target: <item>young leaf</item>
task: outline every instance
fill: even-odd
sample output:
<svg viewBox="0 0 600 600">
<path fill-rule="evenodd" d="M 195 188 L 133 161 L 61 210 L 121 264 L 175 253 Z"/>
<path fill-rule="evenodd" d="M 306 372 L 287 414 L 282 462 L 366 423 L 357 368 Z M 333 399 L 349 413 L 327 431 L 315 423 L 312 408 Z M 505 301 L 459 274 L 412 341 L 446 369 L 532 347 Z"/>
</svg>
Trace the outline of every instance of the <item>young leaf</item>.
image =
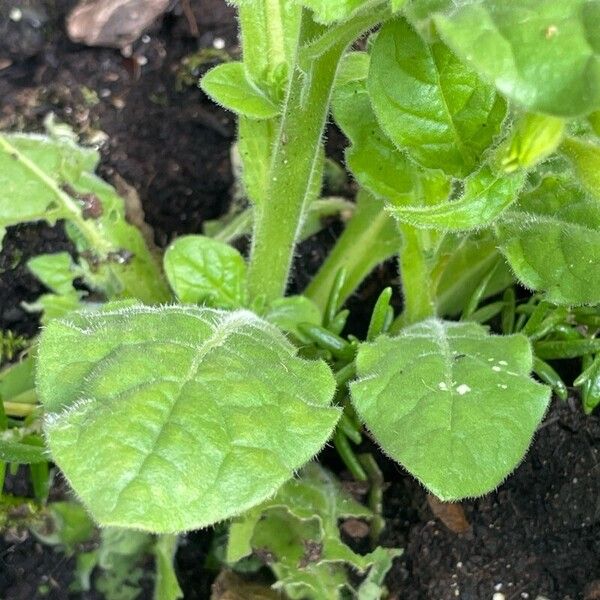
<svg viewBox="0 0 600 600">
<path fill-rule="evenodd" d="M 276 328 L 247 311 L 226 312 L 191 306 L 143 307 L 108 307 L 99 313 L 74 313 L 69 320 L 51 322 L 42 333 L 38 355 L 38 391 L 46 411 L 44 429 L 52 457 L 96 520 L 103 526 L 120 526 L 161 533 L 175 532 L 203 527 L 243 512 L 269 497 L 325 444 L 339 417 L 339 409 L 330 406 L 335 386 L 333 375 L 325 363 L 306 361 L 296 357 L 296 350 Z"/>
<path fill-rule="evenodd" d="M 366 81 L 356 80 L 336 87 L 333 100 L 333 109 L 335 120 L 353 144 L 345 153 L 347 166 L 360 184 L 375 195 L 396 204 L 403 204 L 423 199 L 434 202 L 447 196 L 449 192 L 449 182 L 440 171 L 427 172 L 420 168 L 403 153 L 399 151 L 381 129 L 374 114 L 366 88 Z"/>
<path fill-rule="evenodd" d="M 528 377 L 532 367 L 532 352 L 526 336 L 489 336 L 485 328 L 475 323 L 454 323 L 431 319 L 404 329 L 397 338 L 380 337 L 376 342 L 360 346 L 357 361 L 357 380 L 351 384 L 352 400 L 358 414 L 387 454 L 399 462 L 443 501 L 481 495 L 495 488 L 520 462 L 547 407 L 551 391 Z"/>
<path fill-rule="evenodd" d="M 342 21 L 348 18 L 361 8 L 369 4 L 369 0 L 296 0 L 301 4 L 312 10 L 316 21 L 327 25 L 338 21 Z"/>
<path fill-rule="evenodd" d="M 246 304 L 246 262 L 237 250 L 229 245 L 204 236 L 190 235 L 176 239 L 168 248 L 164 257 L 164 267 L 167 278 L 178 299 L 183 303 L 202 304 L 220 308 L 238 308 Z"/>
<path fill-rule="evenodd" d="M 217 103 L 237 114 L 256 119 L 268 119 L 276 117 L 279 113 L 279 108 L 264 91 L 259 88 L 257 84 L 250 80 L 243 63 L 239 62 L 229 62 L 217 66 L 207 72 L 202 79 L 200 85 L 203 91 Z"/>
<path fill-rule="evenodd" d="M 505 213 L 495 226 L 500 247 L 518 278 L 528 287 L 545 292 L 547 300 L 559 304 L 573 304 L 598 303 L 600 299 L 600 204 L 572 183 L 555 177 L 546 177 L 538 187 L 523 196 L 518 205 Z"/>
<path fill-rule="evenodd" d="M 73 280 L 81 274 L 70 256 L 67 252 L 58 252 L 60 253 L 40 255 L 30 259 L 27 263 L 28 269 L 47 287 L 57 294 L 62 295 L 67 295 L 74 291 L 73 284 Z"/>
<path fill-rule="evenodd" d="M 479 163 L 483 152 L 489 147 L 498 132 L 505 113 L 505 103 L 497 96 L 493 87 L 482 82 L 474 71 L 465 66 L 445 45 L 439 42 L 428 45 L 404 19 L 397 19 L 382 27 L 373 45 L 368 82 L 368 90 L 375 113 L 383 129 L 399 149 L 406 150 L 421 166 L 443 170 L 449 175 L 462 178 L 472 172 Z"/>
<path fill-rule="evenodd" d="M 525 179 L 525 172 L 519 172 L 512 175 L 498 175 L 489 166 L 485 166 L 465 180 L 465 187 L 463 195 L 457 200 L 443 202 L 430 206 L 394 206 L 389 209 L 399 220 L 420 228 L 432 228 L 451 231 L 462 231 L 482 227 L 488 225 L 516 200 Z"/>
<path fill-rule="evenodd" d="M 600 20 L 600 3 L 596 0 L 572 0 L 568 1 L 530 0 L 518 4 L 501 0 L 484 0 L 463 3 L 447 16 L 438 15 L 435 20 L 439 33 L 454 51 L 485 78 L 494 82 L 498 90 L 527 110 L 560 116 L 571 117 L 584 114 L 600 107 L 600 41 L 597 33 Z"/>
<path fill-rule="evenodd" d="M 298 329 L 299 323 L 311 323 L 316 325 L 320 325 L 322 321 L 322 316 L 320 311 L 314 302 L 304 296 L 291 296 L 277 299 L 271 303 L 264 317 L 266 320 L 275 325 L 285 332 L 290 333 L 303 340 L 303 336 Z"/>
</svg>

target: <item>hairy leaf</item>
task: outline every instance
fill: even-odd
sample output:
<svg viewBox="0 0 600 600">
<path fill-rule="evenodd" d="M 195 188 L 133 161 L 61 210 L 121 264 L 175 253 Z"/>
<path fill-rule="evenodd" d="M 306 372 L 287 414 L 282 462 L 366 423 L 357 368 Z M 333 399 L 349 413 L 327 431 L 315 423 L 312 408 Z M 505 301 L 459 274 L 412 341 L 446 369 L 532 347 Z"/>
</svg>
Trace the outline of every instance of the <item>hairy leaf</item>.
<svg viewBox="0 0 600 600">
<path fill-rule="evenodd" d="M 227 553 L 227 561 L 234 562 L 252 553 L 271 558 L 269 565 L 279 580 L 275 587 L 283 588 L 290 598 L 313 598 L 317 600 L 328 600 L 339 597 L 339 591 L 349 583 L 344 562 L 363 573 L 368 568 L 384 569 L 383 575 L 391 566 L 391 560 L 400 554 L 399 550 L 378 548 L 375 552 L 365 555 L 358 555 L 342 542 L 339 529 L 339 520 L 350 517 L 370 520 L 374 515 L 371 510 L 355 501 L 326 470 L 313 462 L 304 469 L 299 477 L 291 480 L 282 487 L 274 498 L 255 508 L 238 521 L 231 524 Z M 374 589 L 380 591 L 373 577 Z"/>
<path fill-rule="evenodd" d="M 569 137 L 564 140 L 561 149 L 571 162 L 574 170 L 581 184 L 593 195 L 600 201 L 600 144 L 585 140 Z"/>
<path fill-rule="evenodd" d="M 357 359 L 357 380 L 351 384 L 352 401 L 359 415 L 386 453 L 399 462 L 443 501 L 481 495 L 495 488 L 520 462 L 545 411 L 550 398 L 550 389 L 533 381 L 529 376 L 532 366 L 532 352 L 526 336 L 490 336 L 482 326 L 474 323 L 454 323 L 431 319 L 404 329 L 397 338 L 381 337 L 374 342 L 360 347 Z"/>
<path fill-rule="evenodd" d="M 205 74 L 200 83 L 202 90 L 219 104 L 237 114 L 256 119 L 268 119 L 276 117 L 279 113 L 279 107 L 261 88 L 248 77 L 243 62 L 231 62 L 218 65 Z"/>
<path fill-rule="evenodd" d="M 519 172 L 512 175 L 498 175 L 489 166 L 485 166 L 465 180 L 465 187 L 462 196 L 456 200 L 442 202 L 431 206 L 394 206 L 389 209 L 399 220 L 421 228 L 432 228 L 453 231 L 463 231 L 488 225 L 493 221 L 516 200 L 525 178 L 525 172 Z"/>
<path fill-rule="evenodd" d="M 346 152 L 346 164 L 361 185 L 377 196 L 396 204 L 402 204 L 421 200 L 431 202 L 444 197 L 449 193 L 449 181 L 439 172 L 426 172 L 420 168 L 403 153 L 399 151 L 381 129 L 374 114 L 364 81 L 357 80 L 337 86 L 334 94 L 333 107 L 335 120 L 353 144 Z"/>
<path fill-rule="evenodd" d="M 506 212 L 497 224 L 497 235 L 500 247 L 518 278 L 527 286 L 536 290 L 544 291 L 548 300 L 558 304 L 580 304 L 600 302 L 600 204 L 572 183 L 555 177 L 548 177 L 534 190 L 526 194 L 514 208 Z"/>
<path fill-rule="evenodd" d="M 164 267 L 167 278 L 178 299 L 183 303 L 202 304 L 220 308 L 238 308 L 245 305 L 247 299 L 246 288 L 246 264 L 244 259 L 236 249 L 227 244 L 199 235 L 192 235 L 179 238 L 168 247 L 164 259 Z"/>
<path fill-rule="evenodd" d="M 474 170 L 479 163 L 483 152 L 489 147 L 498 132 L 505 113 L 505 104 L 496 94 L 493 87 L 482 82 L 473 70 L 467 67 L 443 44 L 438 41 L 429 46 L 405 20 L 397 19 L 385 25 L 378 34 L 373 46 L 368 81 L 368 90 L 377 119 L 391 140 L 424 167 L 442 169 L 450 176 L 464 177 Z"/>
<path fill-rule="evenodd" d="M 464 2 L 448 15 L 437 15 L 435 22 L 442 37 L 456 53 L 485 78 L 494 82 L 499 91 L 528 110 L 566 117 L 584 114 L 600 107 L 600 2 L 596 0 L 571 0 L 567 1 L 532 0 L 517 3 L 500 0 L 482 0 L 478 2 Z"/>
<path fill-rule="evenodd" d="M 101 525 L 126 527 L 165 533 L 204 527 L 240 513 L 265 500 L 324 445 L 339 418 L 339 409 L 329 406 L 335 386 L 331 372 L 324 362 L 311 362 L 296 358 L 296 350 L 276 328 L 247 311 L 227 312 L 191 306 L 108 307 L 102 313 L 74 313 L 69 320 L 50 322 L 40 338 L 37 388 L 46 411 L 44 427 L 51 454 L 82 501 Z"/>
</svg>

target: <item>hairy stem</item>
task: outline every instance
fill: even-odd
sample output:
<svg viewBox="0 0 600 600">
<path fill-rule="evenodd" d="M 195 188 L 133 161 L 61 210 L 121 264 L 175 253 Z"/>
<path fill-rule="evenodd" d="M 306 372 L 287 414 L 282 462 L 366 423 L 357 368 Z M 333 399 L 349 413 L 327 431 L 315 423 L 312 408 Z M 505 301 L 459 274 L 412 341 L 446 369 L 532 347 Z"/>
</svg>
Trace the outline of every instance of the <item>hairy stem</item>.
<svg viewBox="0 0 600 600">
<path fill-rule="evenodd" d="M 261 296 L 271 300 L 284 295 L 296 241 L 300 233 L 303 217 L 311 196 L 311 185 L 321 157 L 321 141 L 328 113 L 331 93 L 340 58 L 346 46 L 346 42 L 340 42 L 314 61 L 309 72 L 304 74 L 296 64 L 291 74 L 269 174 L 267 194 L 260 206 L 256 207 L 253 242 L 249 270 L 249 291 L 253 298 Z M 299 36 L 299 46 L 314 37 L 321 29 L 313 21 L 308 11 L 303 11 Z"/>
</svg>

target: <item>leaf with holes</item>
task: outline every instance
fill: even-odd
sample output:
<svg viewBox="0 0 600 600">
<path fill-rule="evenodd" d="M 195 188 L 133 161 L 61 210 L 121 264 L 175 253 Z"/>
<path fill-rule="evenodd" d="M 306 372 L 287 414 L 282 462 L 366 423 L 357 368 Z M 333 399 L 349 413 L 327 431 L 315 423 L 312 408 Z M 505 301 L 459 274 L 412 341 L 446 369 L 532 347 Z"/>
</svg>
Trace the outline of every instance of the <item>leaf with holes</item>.
<svg viewBox="0 0 600 600">
<path fill-rule="evenodd" d="M 46 413 L 44 429 L 51 454 L 80 498 L 100 525 L 126 527 L 162 533 L 182 531 L 207 526 L 243 512 L 269 497 L 326 443 L 339 417 L 339 409 L 330 405 L 336 383 L 326 363 L 299 359 L 296 350 L 276 328 L 248 311 L 227 312 L 191 306 L 131 307 L 108 307 L 100 313 L 74 313 L 69 320 L 51 321 L 41 336 L 38 357 L 38 391 Z"/>
<path fill-rule="evenodd" d="M 532 352 L 526 336 L 490 336 L 485 328 L 475 323 L 456 323 L 430 319 L 405 329 L 395 338 L 382 337 L 372 343 L 361 345 L 357 359 L 357 380 L 351 384 L 352 401 L 357 412 L 385 452 L 401 464 L 442 500 L 452 500 L 481 495 L 495 488 L 521 461 L 550 400 L 550 389 L 533 381 L 529 376 L 532 366 Z"/>
</svg>

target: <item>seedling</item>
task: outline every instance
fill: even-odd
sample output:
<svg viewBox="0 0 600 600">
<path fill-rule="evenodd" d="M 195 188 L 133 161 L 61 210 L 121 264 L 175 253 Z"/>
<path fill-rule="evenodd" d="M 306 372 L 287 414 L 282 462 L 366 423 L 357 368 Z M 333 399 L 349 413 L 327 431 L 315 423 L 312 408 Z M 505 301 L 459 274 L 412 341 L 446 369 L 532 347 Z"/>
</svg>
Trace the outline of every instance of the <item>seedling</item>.
<svg viewBox="0 0 600 600">
<path fill-rule="evenodd" d="M 520 463 L 548 406 L 551 390 L 531 377 L 532 369 L 564 397 L 566 388 L 546 359 L 584 357 L 585 372 L 578 379 L 588 411 L 598 402 L 598 305 L 600 301 L 600 149 L 597 125 L 600 106 L 598 24 L 600 1 L 527 0 L 516 5 L 499 0 L 453 2 L 449 0 L 238 0 L 243 62 L 226 62 L 207 73 L 200 86 L 214 100 L 237 115 L 244 190 L 252 206 L 214 237 L 195 235 L 175 240 L 165 253 L 163 267 L 172 297 L 152 256 L 127 225 L 113 191 L 91 174 L 96 157 L 61 138 L 49 141 L 18 135 L 1 137 L 0 226 L 41 219 L 66 219 L 80 255 L 77 265 L 65 256 L 32 265 L 57 298 L 67 298 L 68 312 L 82 300 L 71 284 L 76 272 L 109 299 L 124 299 L 58 316 L 41 300 L 48 322 L 37 348 L 37 391 L 43 407 L 43 429 L 50 454 L 97 523 L 168 535 L 242 516 L 265 514 L 262 527 L 245 529 L 246 551 L 256 537 L 277 548 L 277 530 L 296 513 L 277 508 L 293 477 L 331 439 L 356 478 L 368 477 L 353 449 L 365 428 L 382 449 L 442 500 L 458 500 L 492 491 Z M 345 163 L 360 188 L 353 214 L 332 252 L 302 295 L 285 297 L 296 246 L 319 199 L 324 161 L 323 134 L 331 115 L 350 141 Z M 390 305 L 390 290 L 384 290 L 373 312 L 366 341 L 343 337 L 349 313 L 342 306 L 376 264 L 397 255 L 404 309 L 396 316 Z M 304 575 L 283 556 L 272 568 L 284 587 Z M 251 249 L 247 259 L 226 243 L 252 224 Z M 342 559 L 360 568 L 381 564 L 369 577 L 380 582 L 391 556 L 382 560 Z M 529 302 L 517 302 L 514 281 L 536 293 Z M 104 208 L 100 214 L 90 214 L 89 194 L 95 194 Z M 309 524 L 300 521 L 293 526 L 301 540 Z M 314 485 L 315 472 L 304 472 L 305 485 Z M 358 38 L 366 39 L 365 50 L 351 49 Z M 303 590 L 313 598 L 326 598 L 326 592 Z M 52 268 L 61 261 L 59 287 Z M 495 321 L 498 335 L 482 324 Z"/>
</svg>

